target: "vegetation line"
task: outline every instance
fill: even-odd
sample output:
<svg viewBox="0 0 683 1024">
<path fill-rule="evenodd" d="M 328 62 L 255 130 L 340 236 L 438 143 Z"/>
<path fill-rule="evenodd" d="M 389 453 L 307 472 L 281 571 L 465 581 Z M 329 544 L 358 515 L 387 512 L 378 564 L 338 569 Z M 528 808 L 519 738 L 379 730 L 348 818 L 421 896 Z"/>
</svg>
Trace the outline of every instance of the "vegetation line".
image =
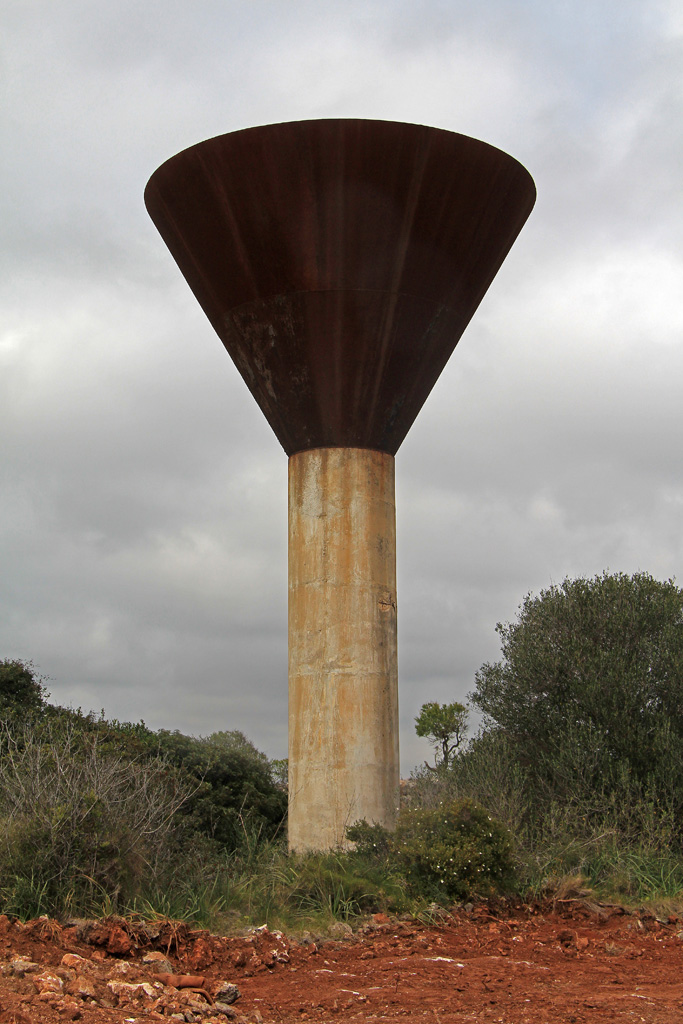
<svg viewBox="0 0 683 1024">
<path fill-rule="evenodd" d="M 415 770 L 407 785 L 397 828 L 392 834 L 374 822 L 355 822 L 348 831 L 353 850 L 297 857 L 285 851 L 287 762 L 269 760 L 236 730 L 196 738 L 51 705 L 41 679 L 30 662 L 0 661 L 0 911 L 24 919 L 45 914 L 58 917 L 122 914 L 191 920 L 219 931 L 266 923 L 292 931 L 346 926 L 360 915 L 378 911 L 432 918 L 454 903 L 504 896 L 517 900 L 591 898 L 666 914 L 683 909 L 683 593 L 673 581 L 660 582 L 645 574 L 602 574 L 594 578 L 569 580 L 523 600 L 516 622 L 498 625 L 502 659 L 479 669 L 469 701 L 484 717 L 479 733 L 467 740 L 468 708 L 461 703 L 423 705 L 415 730 L 433 744 L 434 760 Z"/>
</svg>

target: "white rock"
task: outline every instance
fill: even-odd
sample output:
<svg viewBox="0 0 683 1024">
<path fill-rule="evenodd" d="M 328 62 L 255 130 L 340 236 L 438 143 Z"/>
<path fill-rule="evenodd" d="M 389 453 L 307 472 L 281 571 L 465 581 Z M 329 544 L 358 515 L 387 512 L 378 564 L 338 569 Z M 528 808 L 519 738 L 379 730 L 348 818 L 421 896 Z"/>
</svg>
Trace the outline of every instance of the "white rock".
<svg viewBox="0 0 683 1024">
<path fill-rule="evenodd" d="M 173 966 L 164 954 L 159 952 L 154 951 L 144 955 L 142 963 L 154 973 L 174 974 Z"/>
<path fill-rule="evenodd" d="M 80 997 L 84 999 L 96 997 L 96 991 L 95 986 L 92 980 L 82 975 L 79 975 L 67 985 L 67 993 Z"/>
<path fill-rule="evenodd" d="M 115 975 L 126 976 L 132 973 L 134 969 L 130 963 L 126 961 L 117 961 L 110 969 L 110 974 Z"/>
<path fill-rule="evenodd" d="M 42 968 L 36 963 L 22 959 L 14 959 L 9 966 L 9 973 L 13 973 L 16 977 L 24 977 L 25 974 L 38 972 Z"/>
<path fill-rule="evenodd" d="M 215 999 L 226 1004 L 230 1004 L 236 1001 L 241 995 L 239 988 L 234 984 L 224 980 L 219 982 L 213 993 Z"/>
<path fill-rule="evenodd" d="M 35 987 L 40 994 L 47 993 L 61 993 L 63 989 L 63 980 L 56 975 L 45 972 L 42 974 L 38 974 L 33 980 Z"/>
<path fill-rule="evenodd" d="M 76 954 L 68 953 L 62 956 L 61 965 L 68 968 L 75 968 L 79 970 L 82 970 L 93 965 L 90 961 Z"/>
<path fill-rule="evenodd" d="M 121 1001 L 134 1001 L 146 998 L 153 999 L 158 995 L 158 989 L 150 983 L 146 982 L 139 982 L 133 983 L 111 980 L 107 983 L 107 987 L 114 996 Z"/>
</svg>

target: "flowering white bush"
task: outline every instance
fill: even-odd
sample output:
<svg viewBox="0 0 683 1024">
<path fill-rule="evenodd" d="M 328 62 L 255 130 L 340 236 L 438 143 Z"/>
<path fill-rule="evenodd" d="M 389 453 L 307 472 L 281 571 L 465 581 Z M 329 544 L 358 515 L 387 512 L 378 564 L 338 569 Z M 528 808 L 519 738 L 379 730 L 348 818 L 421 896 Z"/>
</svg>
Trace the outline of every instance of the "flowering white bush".
<svg viewBox="0 0 683 1024">
<path fill-rule="evenodd" d="M 508 830 L 474 802 L 466 799 L 449 802 L 430 809 L 408 809 L 401 812 L 393 842 L 407 878 L 414 889 L 425 894 L 459 899 L 474 895 L 489 896 L 505 887 L 513 871 L 512 844 Z"/>
</svg>

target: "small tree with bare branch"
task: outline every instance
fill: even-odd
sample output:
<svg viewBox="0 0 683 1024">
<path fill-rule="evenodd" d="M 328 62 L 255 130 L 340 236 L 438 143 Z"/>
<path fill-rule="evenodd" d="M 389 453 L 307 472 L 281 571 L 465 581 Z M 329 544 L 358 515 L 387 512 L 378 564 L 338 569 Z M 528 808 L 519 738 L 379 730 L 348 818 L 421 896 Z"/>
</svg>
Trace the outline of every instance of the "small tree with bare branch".
<svg viewBox="0 0 683 1024">
<path fill-rule="evenodd" d="M 455 753 L 465 738 L 467 731 L 468 708 L 460 703 L 441 704 L 434 702 L 430 702 L 423 705 L 419 714 L 415 720 L 416 735 L 429 739 L 435 748 L 435 766 L 429 765 L 425 760 L 425 765 L 430 771 L 447 770 Z"/>
</svg>

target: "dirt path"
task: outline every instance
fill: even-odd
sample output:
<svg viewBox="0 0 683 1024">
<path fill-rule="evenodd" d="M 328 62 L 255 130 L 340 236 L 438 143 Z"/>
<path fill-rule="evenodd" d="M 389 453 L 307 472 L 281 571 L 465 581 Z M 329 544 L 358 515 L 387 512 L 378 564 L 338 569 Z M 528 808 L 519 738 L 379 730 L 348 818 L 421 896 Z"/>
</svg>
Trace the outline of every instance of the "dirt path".
<svg viewBox="0 0 683 1024">
<path fill-rule="evenodd" d="M 577 1024 L 612 1021 L 683 1024 L 683 921 L 633 917 L 603 908 L 595 913 L 576 903 L 496 914 L 482 908 L 459 914 L 435 928 L 376 915 L 360 933 L 344 940 L 296 942 L 262 928 L 245 937 L 224 938 L 169 922 L 134 927 L 125 922 L 85 923 L 64 928 L 45 919 L 23 925 L 0 918 L 0 1024 L 33 1024 L 72 1020 L 96 1024 L 175 1019 L 217 1024 L 231 1018 L 242 1024 L 347 1021 L 499 1022 L 507 1024 Z M 178 975 L 194 975 L 194 989 L 172 985 L 161 971 Z M 237 984 L 241 995 L 229 1006 L 229 992 L 225 983 Z"/>
</svg>

